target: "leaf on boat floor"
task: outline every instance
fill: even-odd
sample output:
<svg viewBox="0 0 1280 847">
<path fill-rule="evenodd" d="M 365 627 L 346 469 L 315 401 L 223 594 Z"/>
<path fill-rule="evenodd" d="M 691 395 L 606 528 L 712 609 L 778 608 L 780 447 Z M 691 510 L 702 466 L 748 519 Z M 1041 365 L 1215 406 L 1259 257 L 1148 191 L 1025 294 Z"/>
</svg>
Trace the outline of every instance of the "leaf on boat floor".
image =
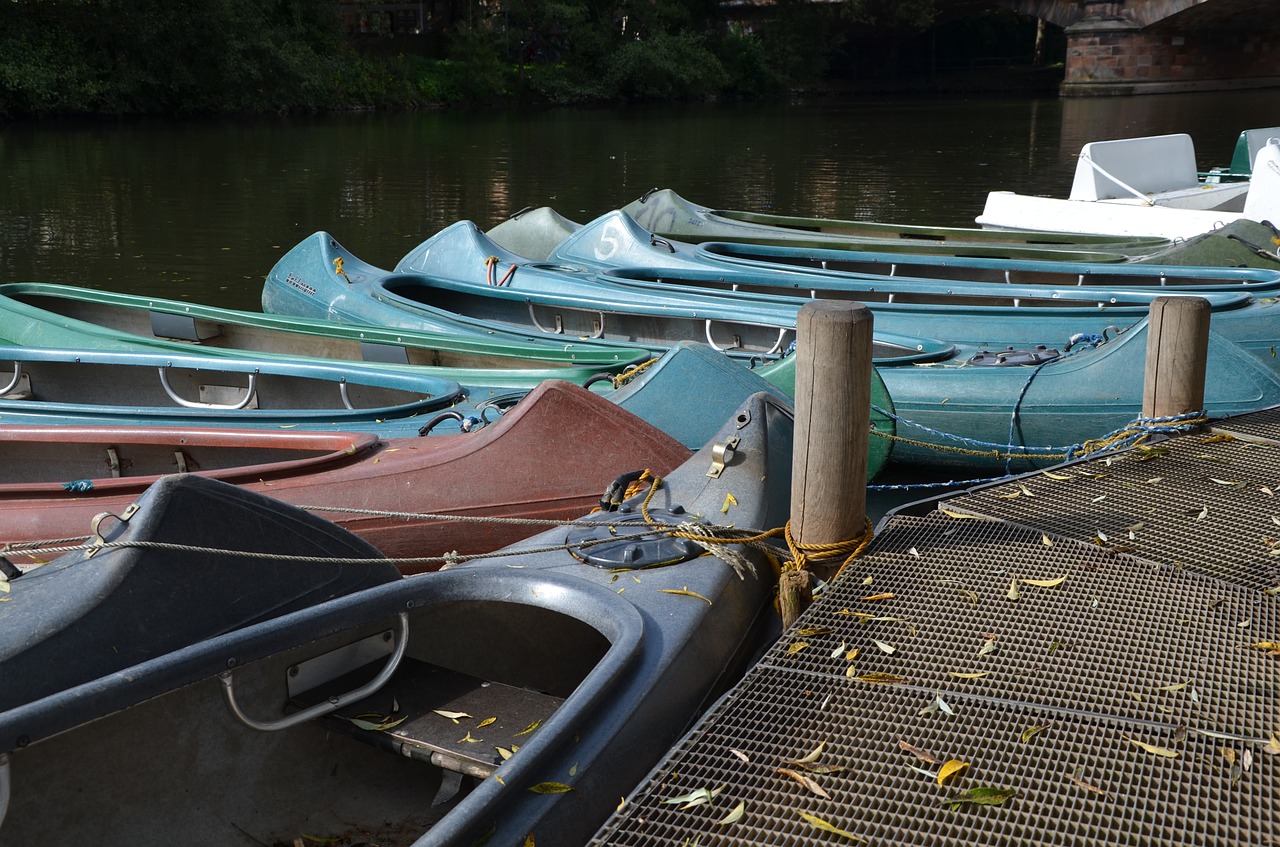
<svg viewBox="0 0 1280 847">
<path fill-rule="evenodd" d="M 519 732 L 515 733 L 517 737 L 531 733 L 539 727 L 542 721 L 540 720 L 535 720 Z"/>
<path fill-rule="evenodd" d="M 750 757 L 744 752 L 734 748 L 729 748 L 729 751 L 742 761 L 744 763 L 750 763 Z"/>
<path fill-rule="evenodd" d="M 799 641 L 801 642 L 795 642 L 790 645 L 787 650 L 787 655 L 794 655 L 809 647 L 807 642 Z"/>
<path fill-rule="evenodd" d="M 974 672 L 967 672 L 948 671 L 948 674 L 953 677 L 966 680 L 974 680 L 986 677 L 991 673 L 990 671 Z"/>
<path fill-rule="evenodd" d="M 865 842 L 863 838 L 833 825 L 819 817 L 802 811 L 797 810 L 797 814 L 816 829 L 841 836 L 857 842 Z"/>
<path fill-rule="evenodd" d="M 834 631 L 831 627 L 819 625 L 801 628 L 795 633 L 799 637 L 811 637 L 816 635 L 829 634 Z"/>
<path fill-rule="evenodd" d="M 1194 680 L 1188 680 L 1183 682 L 1159 687 L 1159 690 L 1174 692 L 1182 690 L 1188 687 Z"/>
<path fill-rule="evenodd" d="M 895 595 L 892 593 L 885 592 L 885 593 L 870 595 L 859 598 L 862 601 L 881 601 L 894 599 Z"/>
<path fill-rule="evenodd" d="M 465 712 L 442 710 L 432 710 L 437 714 L 448 719 L 452 720 L 455 724 L 459 722 L 459 719 L 472 717 L 471 715 Z"/>
<path fill-rule="evenodd" d="M 778 768 L 777 773 L 785 775 L 791 778 L 814 794 L 825 799 L 831 799 L 830 794 L 824 789 L 813 779 L 795 770 L 788 768 Z"/>
<path fill-rule="evenodd" d="M 996 652 L 998 648 L 996 644 L 997 636 L 992 635 L 988 635 L 985 639 L 983 646 L 979 650 L 977 655 L 980 657 L 986 655 Z"/>
<path fill-rule="evenodd" d="M 859 675 L 852 678 L 865 683 L 874 684 L 905 684 L 907 680 L 894 674 L 878 672 Z"/>
<path fill-rule="evenodd" d="M 659 589 L 660 592 L 676 595 L 687 596 L 699 599 L 705 601 L 708 605 L 712 605 L 712 601 L 699 593 L 691 590 L 687 586 L 680 589 Z"/>
<path fill-rule="evenodd" d="M 1018 580 L 1015 576 L 1012 580 L 1006 596 L 1009 600 L 1016 601 L 1021 598 L 1021 593 L 1018 587 Z"/>
<path fill-rule="evenodd" d="M 558 794 L 570 792 L 575 790 L 573 787 L 563 783 L 551 781 L 536 783 L 528 789 L 531 792 L 539 794 Z"/>
<path fill-rule="evenodd" d="M 360 729 L 371 731 L 384 731 L 395 727 L 401 724 L 407 719 L 407 715 L 396 718 L 389 716 L 382 717 L 374 715 L 373 716 L 362 716 L 348 718 L 348 721 Z M 374 717 L 378 720 L 368 720 L 367 717 Z"/>
<path fill-rule="evenodd" d="M 1270 641 L 1259 641 L 1250 645 L 1251 648 L 1265 651 L 1269 655 L 1280 656 L 1280 642 Z"/>
<path fill-rule="evenodd" d="M 883 652 L 887 654 L 892 654 L 896 652 L 896 648 L 892 645 L 878 639 L 872 638 L 873 643 Z"/>
<path fill-rule="evenodd" d="M 939 801 L 941 805 L 947 805 L 953 811 L 966 804 L 981 805 L 999 805 L 1016 796 L 1016 789 L 1007 789 L 991 787 L 976 787 L 954 794 L 950 797 Z"/>
<path fill-rule="evenodd" d="M 1176 758 L 1181 754 L 1177 751 L 1143 742 L 1125 734 L 1121 734 L 1122 737 L 1152 754 L 1166 758 Z"/>
</svg>

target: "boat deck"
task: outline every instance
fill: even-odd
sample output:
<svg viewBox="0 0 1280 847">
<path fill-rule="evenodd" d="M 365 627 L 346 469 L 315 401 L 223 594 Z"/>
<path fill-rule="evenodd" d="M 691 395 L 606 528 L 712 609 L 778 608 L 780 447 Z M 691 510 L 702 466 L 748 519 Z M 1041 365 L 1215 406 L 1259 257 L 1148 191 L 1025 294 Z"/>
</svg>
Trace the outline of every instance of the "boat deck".
<svg viewBox="0 0 1280 847">
<path fill-rule="evenodd" d="M 1280 843 L 1280 654 L 1280 596 L 1280 413 L 1274 410 L 1223 422 L 1214 430 L 926 501 L 891 513 L 862 557 L 854 561 L 740 684 L 699 722 L 594 838 L 593 844 L 920 844 L 1185 844 L 1256 845 Z M 701 788 L 715 796 L 709 804 L 688 802 Z"/>
</svg>

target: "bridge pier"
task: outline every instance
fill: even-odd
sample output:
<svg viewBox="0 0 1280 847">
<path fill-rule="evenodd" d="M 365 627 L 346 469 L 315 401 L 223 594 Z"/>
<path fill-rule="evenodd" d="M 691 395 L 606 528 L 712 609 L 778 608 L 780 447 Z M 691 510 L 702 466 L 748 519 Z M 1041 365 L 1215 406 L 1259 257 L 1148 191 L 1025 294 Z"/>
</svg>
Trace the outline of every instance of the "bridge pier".
<svg viewBox="0 0 1280 847">
<path fill-rule="evenodd" d="M 1065 28 L 1067 39 L 1066 70 L 1060 93 L 1064 96 L 1127 95 L 1280 86 L 1280 30 L 1268 20 L 1270 10 L 1260 10 L 1254 1 L 1254 15 L 1243 10 L 1251 4 L 1242 0 L 1214 0 L 1210 4 L 1217 13 L 1214 18 L 1186 13 L 1186 9 L 1206 0 L 1171 2 L 1166 0 L 1082 0 L 1083 17 Z M 1178 8 L 1166 17 L 1160 16 L 1162 6 Z M 1241 25 L 1241 18 L 1255 25 Z M 1235 18 L 1228 22 L 1224 14 Z"/>
</svg>

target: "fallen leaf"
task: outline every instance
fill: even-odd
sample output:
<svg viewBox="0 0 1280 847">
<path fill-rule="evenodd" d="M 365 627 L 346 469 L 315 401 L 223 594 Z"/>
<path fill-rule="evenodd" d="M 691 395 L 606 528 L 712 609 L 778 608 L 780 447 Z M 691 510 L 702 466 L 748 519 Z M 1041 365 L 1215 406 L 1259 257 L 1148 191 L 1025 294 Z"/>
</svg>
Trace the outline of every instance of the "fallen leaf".
<svg viewBox="0 0 1280 847">
<path fill-rule="evenodd" d="M 440 710 L 433 710 L 435 713 L 453 721 L 455 724 L 459 722 L 459 719 L 473 717 L 467 713 L 463 712 Z"/>
<path fill-rule="evenodd" d="M 1021 598 L 1021 594 L 1018 588 L 1018 580 L 1015 576 L 1011 582 L 1011 584 L 1007 594 L 1008 599 L 1015 601 Z"/>
<path fill-rule="evenodd" d="M 658 589 L 662 593 L 666 593 L 676 595 L 687 596 L 699 599 L 705 601 L 708 605 L 712 605 L 712 601 L 695 591 L 689 590 L 687 586 L 680 589 Z"/>
<path fill-rule="evenodd" d="M 881 593 L 862 597 L 858 600 L 865 601 L 880 601 L 894 599 L 895 595 L 892 593 Z"/>
<path fill-rule="evenodd" d="M 536 720 L 519 732 L 515 733 L 515 736 L 521 736 L 532 732 L 540 726 L 542 720 Z"/>
<path fill-rule="evenodd" d="M 1179 752 L 1167 748 L 1161 747 L 1143 742 L 1122 733 L 1122 737 L 1152 754 L 1167 758 L 1175 758 L 1179 756 Z"/>
<path fill-rule="evenodd" d="M 557 794 L 570 792 L 576 789 L 563 783 L 551 781 L 537 783 L 528 789 L 531 792 L 539 794 Z"/>
<path fill-rule="evenodd" d="M 1046 729 L 1046 726 L 1042 725 L 1032 725 L 1023 730 L 1020 736 L 1020 743 L 1026 743 Z"/>
<path fill-rule="evenodd" d="M 478 739 L 471 736 L 471 733 L 468 731 L 466 735 L 462 738 L 458 740 L 458 743 L 478 743 L 482 741 L 482 739 Z"/>
<path fill-rule="evenodd" d="M 1272 731 L 1269 742 L 1261 748 L 1263 752 L 1269 755 L 1276 755 L 1280 754 L 1280 732 Z"/>
<path fill-rule="evenodd" d="M 685 804 L 680 807 L 686 809 L 710 803 L 724 790 L 723 786 L 717 789 L 699 788 L 686 794 L 662 800 L 661 804 Z"/>
<path fill-rule="evenodd" d="M 1061 481 L 1073 478 L 1073 475 L 1069 474 L 1060 474 L 1042 470 L 1041 475 L 1045 476 L 1052 479 Z"/>
<path fill-rule="evenodd" d="M 1047 535 L 1042 533 L 1041 541 L 1044 546 L 1049 547 L 1053 547 L 1053 542 Z"/>
<path fill-rule="evenodd" d="M 492 724 L 496 722 L 496 717 L 491 717 L 483 720 L 477 725 L 477 728 L 483 728 Z"/>
<path fill-rule="evenodd" d="M 998 648 L 996 644 L 996 636 L 988 636 L 983 645 L 978 652 L 979 657 L 995 652 Z"/>
<path fill-rule="evenodd" d="M 816 816 L 802 811 L 796 813 L 812 826 L 822 831 L 842 836 L 851 840 L 859 842 L 866 840 L 848 831 L 839 828 Z"/>
<path fill-rule="evenodd" d="M 408 715 L 397 718 L 393 718 L 390 716 L 382 717 L 376 721 L 372 721 L 358 717 L 348 718 L 349 722 L 361 729 L 372 731 L 384 731 L 395 727 L 401 724 L 406 720 Z"/>
<path fill-rule="evenodd" d="M 1055 587 L 1063 583 L 1068 576 L 1064 575 L 1058 578 L 1042 580 L 1038 579 L 1024 579 L 1020 580 L 1022 584 L 1040 587 L 1049 588 Z"/>
<path fill-rule="evenodd" d="M 970 600 L 971 604 L 975 607 L 979 604 L 979 597 L 975 592 L 965 589 L 957 589 Z"/>
<path fill-rule="evenodd" d="M 788 647 L 787 652 L 788 655 L 793 655 L 806 649 L 809 645 L 808 642 L 794 642 Z"/>
<path fill-rule="evenodd" d="M 493 748 L 498 752 L 499 755 L 504 761 L 508 759 L 513 755 L 513 751 L 506 748 L 500 747 Z"/>
<path fill-rule="evenodd" d="M 1085 781 L 1080 777 L 1083 771 L 1083 767 L 1078 767 L 1074 774 L 1067 775 L 1067 779 L 1074 784 L 1092 793 L 1102 796 L 1107 795 L 1104 790 Z"/>
<path fill-rule="evenodd" d="M 1162 690 L 1172 692 L 1180 691 L 1190 685 L 1193 680 L 1187 680 L 1187 681 L 1159 687 Z"/>
<path fill-rule="evenodd" d="M 727 514 L 731 506 L 736 505 L 738 502 L 732 493 L 727 493 L 721 508 L 721 512 Z"/>
<path fill-rule="evenodd" d="M 794 770 L 787 768 L 779 768 L 776 772 L 790 777 L 799 783 L 814 794 L 825 799 L 831 799 L 829 793 L 824 790 L 818 783 L 811 778 Z"/>
<path fill-rule="evenodd" d="M 835 659 L 839 658 L 848 648 L 846 642 L 842 642 L 830 655 L 830 658 Z"/>
<path fill-rule="evenodd" d="M 942 760 L 923 750 L 899 738 L 898 744 L 901 749 L 912 754 L 917 758 L 928 763 L 942 765 Z"/>
<path fill-rule="evenodd" d="M 938 785 L 944 785 L 947 780 L 969 767 L 969 763 L 960 760 L 952 759 L 945 763 L 939 770 L 936 779 Z"/>
<path fill-rule="evenodd" d="M 832 627 L 822 626 L 811 626 L 799 629 L 796 633 L 797 637 L 805 638 L 817 635 L 828 634 L 833 632 Z"/>
<path fill-rule="evenodd" d="M 896 648 L 886 642 L 873 638 L 871 639 L 873 643 L 883 652 L 887 654 L 892 654 L 896 652 Z"/>
<path fill-rule="evenodd" d="M 940 801 L 940 805 L 947 805 L 954 811 L 964 804 L 985 805 L 999 805 L 1016 796 L 1016 790 L 990 787 L 979 787 L 966 790 Z"/>
<path fill-rule="evenodd" d="M 730 748 L 730 752 L 738 758 L 744 763 L 749 763 L 750 759 L 746 753 L 740 750 L 734 748 Z"/>
<path fill-rule="evenodd" d="M 886 673 L 867 673 L 852 678 L 865 683 L 874 684 L 905 684 L 907 680 L 897 675 Z"/>
<path fill-rule="evenodd" d="M 987 676 L 992 672 L 988 671 L 966 673 L 962 672 L 948 671 L 949 675 L 956 678 L 970 680 L 979 679 Z"/>
<path fill-rule="evenodd" d="M 798 759 L 790 760 L 792 763 L 799 764 L 807 763 L 816 761 L 821 755 L 825 747 L 825 741 L 818 744 L 810 753 L 803 757 Z"/>
<path fill-rule="evenodd" d="M 718 825 L 730 825 L 738 822 L 744 816 L 745 810 L 745 801 L 740 801 L 728 815 L 715 823 Z"/>
</svg>

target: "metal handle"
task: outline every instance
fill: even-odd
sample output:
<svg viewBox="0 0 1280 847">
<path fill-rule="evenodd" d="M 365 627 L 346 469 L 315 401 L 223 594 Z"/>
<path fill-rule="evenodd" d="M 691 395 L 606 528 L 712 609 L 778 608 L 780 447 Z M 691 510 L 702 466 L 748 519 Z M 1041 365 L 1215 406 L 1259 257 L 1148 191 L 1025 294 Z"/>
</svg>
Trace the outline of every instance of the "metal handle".
<svg viewBox="0 0 1280 847">
<path fill-rule="evenodd" d="M 0 391 L 0 395 L 4 395 L 10 393 L 20 384 L 22 376 L 22 362 L 15 360 L 14 365 L 14 376 L 12 381 Z"/>
<path fill-rule="evenodd" d="M 172 400 L 181 406 L 189 408 L 226 410 L 241 410 L 248 406 L 255 396 L 256 373 L 250 373 L 245 398 L 237 404 L 218 404 L 187 400 L 178 396 L 171 387 L 167 377 L 168 366 L 159 368 L 160 380 L 165 391 Z"/>
<path fill-rule="evenodd" d="M 361 687 L 345 694 L 333 696 L 322 702 L 308 708 L 273 721 L 259 721 L 246 715 L 235 699 L 232 671 L 223 672 L 220 676 L 225 700 L 231 713 L 245 726 L 260 731 L 276 731 L 286 729 L 331 713 L 348 704 L 373 694 L 386 684 L 397 669 L 405 653 L 408 637 L 408 613 L 398 613 L 399 627 L 395 649 L 382 670 L 373 680 Z"/>
</svg>

